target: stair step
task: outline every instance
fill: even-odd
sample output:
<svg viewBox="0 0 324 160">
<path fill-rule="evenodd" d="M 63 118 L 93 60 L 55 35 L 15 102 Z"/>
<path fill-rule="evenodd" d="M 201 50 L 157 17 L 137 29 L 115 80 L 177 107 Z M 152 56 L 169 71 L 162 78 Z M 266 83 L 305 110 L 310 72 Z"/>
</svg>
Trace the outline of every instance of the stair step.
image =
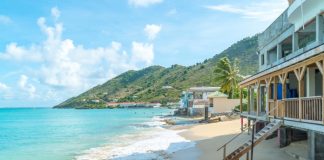
<svg viewBox="0 0 324 160">
<path fill-rule="evenodd" d="M 255 142 L 263 140 L 262 137 L 268 136 L 268 134 L 274 132 L 274 130 L 279 128 L 281 125 L 282 124 L 281 121 L 275 121 L 266 125 L 262 130 L 255 134 L 253 141 Z M 231 160 L 235 158 L 236 159 L 240 158 L 241 155 L 242 157 L 242 153 L 245 153 L 249 151 L 251 149 L 249 148 L 252 144 L 252 140 L 251 139 L 249 140 L 241 146 L 240 146 L 225 158 L 225 160 Z"/>
</svg>

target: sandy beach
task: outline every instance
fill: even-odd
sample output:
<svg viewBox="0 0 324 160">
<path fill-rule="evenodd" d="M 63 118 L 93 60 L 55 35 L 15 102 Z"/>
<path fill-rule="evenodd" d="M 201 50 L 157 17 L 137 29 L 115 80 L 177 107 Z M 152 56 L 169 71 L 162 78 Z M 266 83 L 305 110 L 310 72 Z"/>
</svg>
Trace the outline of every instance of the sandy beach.
<svg viewBox="0 0 324 160">
<path fill-rule="evenodd" d="M 195 147 L 193 147 L 173 153 L 171 156 L 174 160 L 184 159 L 189 160 L 197 160 L 195 159 L 204 160 L 221 160 L 223 155 L 223 150 L 217 151 L 220 146 L 225 143 L 238 133 L 240 133 L 240 119 L 234 119 L 236 120 L 224 121 L 215 123 L 205 124 L 200 124 L 192 126 L 187 127 L 186 130 L 178 134 L 189 140 L 197 142 L 196 143 Z M 281 149 L 280 150 L 277 138 L 272 138 L 274 139 L 265 140 L 255 147 L 254 154 L 254 159 L 269 160 L 295 160 L 286 152 L 287 148 Z M 232 151 L 238 146 L 242 144 L 250 138 L 252 137 L 246 133 L 240 136 L 234 141 L 228 145 L 227 150 L 227 155 Z M 244 156 L 240 159 L 245 159 L 246 157 Z M 180 129 L 184 129 L 183 125 Z"/>
</svg>

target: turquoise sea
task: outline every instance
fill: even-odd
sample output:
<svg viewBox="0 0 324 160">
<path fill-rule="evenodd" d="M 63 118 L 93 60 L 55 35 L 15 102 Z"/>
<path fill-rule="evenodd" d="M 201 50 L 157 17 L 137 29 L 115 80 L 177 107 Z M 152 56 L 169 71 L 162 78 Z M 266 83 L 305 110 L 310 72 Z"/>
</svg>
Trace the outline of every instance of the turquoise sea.
<svg viewBox="0 0 324 160">
<path fill-rule="evenodd" d="M 180 148 L 184 146 L 188 146 L 188 143 L 178 137 L 171 139 L 167 139 L 168 144 L 159 144 L 158 146 L 150 145 L 157 136 L 167 136 L 171 137 L 176 135 L 165 129 L 161 128 L 161 122 L 157 119 L 161 115 L 171 114 L 172 110 L 159 108 L 147 109 L 123 109 L 101 110 L 86 110 L 64 109 L 36 108 L 4 108 L 0 110 L 0 160 L 56 160 L 85 159 L 110 159 L 126 157 L 125 159 L 131 155 L 139 155 L 144 153 L 148 150 L 162 150 L 160 147 L 164 145 L 166 149 L 170 149 L 170 143 L 176 143 L 181 144 L 175 148 Z M 121 153 L 120 150 L 124 150 L 128 147 L 128 152 Z M 142 159 L 146 159 L 142 154 Z M 145 155 L 149 157 L 155 155 Z M 143 148 L 137 147 L 143 145 Z"/>
</svg>

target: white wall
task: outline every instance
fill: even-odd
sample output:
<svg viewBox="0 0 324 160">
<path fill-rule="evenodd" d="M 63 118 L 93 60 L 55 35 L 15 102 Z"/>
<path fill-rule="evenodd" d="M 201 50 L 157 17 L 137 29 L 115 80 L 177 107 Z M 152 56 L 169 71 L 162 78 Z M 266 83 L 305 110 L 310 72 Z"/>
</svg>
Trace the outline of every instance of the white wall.
<svg viewBox="0 0 324 160">
<path fill-rule="evenodd" d="M 220 97 L 218 98 L 213 98 L 213 103 L 212 112 L 215 113 L 229 112 L 233 110 L 235 106 L 239 105 L 240 103 L 240 99 L 228 99 L 225 97 Z"/>
</svg>

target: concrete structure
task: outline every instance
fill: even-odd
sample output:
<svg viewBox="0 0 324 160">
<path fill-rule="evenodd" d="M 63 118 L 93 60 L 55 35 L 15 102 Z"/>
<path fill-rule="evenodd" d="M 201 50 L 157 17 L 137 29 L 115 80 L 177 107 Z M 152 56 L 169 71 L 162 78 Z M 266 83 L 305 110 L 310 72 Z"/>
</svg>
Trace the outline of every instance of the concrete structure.
<svg viewBox="0 0 324 160">
<path fill-rule="evenodd" d="M 255 122 L 252 126 L 256 125 L 256 130 L 260 130 L 264 125 L 258 125 L 261 123 L 267 123 L 275 121 L 281 121 L 281 127 L 278 132 L 281 147 L 287 146 L 293 141 L 303 140 L 308 139 L 308 155 L 304 155 L 306 159 L 317 160 L 324 159 L 324 144 L 322 143 L 324 138 L 324 77 L 324 11 L 324 0 L 288 0 L 289 4 L 289 8 L 282 13 L 258 38 L 259 72 L 244 80 L 240 83 L 240 88 L 248 90 L 247 102 L 247 111 L 242 111 L 242 92 L 241 95 L 241 116 L 249 120 L 249 126 L 251 120 Z"/>
<path fill-rule="evenodd" d="M 107 101 L 106 106 L 114 107 L 129 108 L 154 108 L 161 107 L 161 104 L 159 103 L 154 103 L 138 102 L 108 102 Z"/>
<path fill-rule="evenodd" d="M 205 110 L 206 106 L 208 110 L 209 101 L 208 96 L 208 95 L 220 89 L 219 87 L 192 87 L 187 90 L 189 91 L 184 91 L 181 96 L 180 105 L 180 109 L 183 113 L 184 111 L 190 116 L 200 116 L 205 115 Z"/>
<path fill-rule="evenodd" d="M 240 99 L 228 99 L 228 95 L 225 94 L 221 92 L 217 91 L 213 93 L 212 93 L 208 96 L 209 102 L 209 112 L 213 114 L 213 113 L 217 114 L 224 113 L 232 112 L 235 107 L 236 106 L 240 105 Z"/>
</svg>

